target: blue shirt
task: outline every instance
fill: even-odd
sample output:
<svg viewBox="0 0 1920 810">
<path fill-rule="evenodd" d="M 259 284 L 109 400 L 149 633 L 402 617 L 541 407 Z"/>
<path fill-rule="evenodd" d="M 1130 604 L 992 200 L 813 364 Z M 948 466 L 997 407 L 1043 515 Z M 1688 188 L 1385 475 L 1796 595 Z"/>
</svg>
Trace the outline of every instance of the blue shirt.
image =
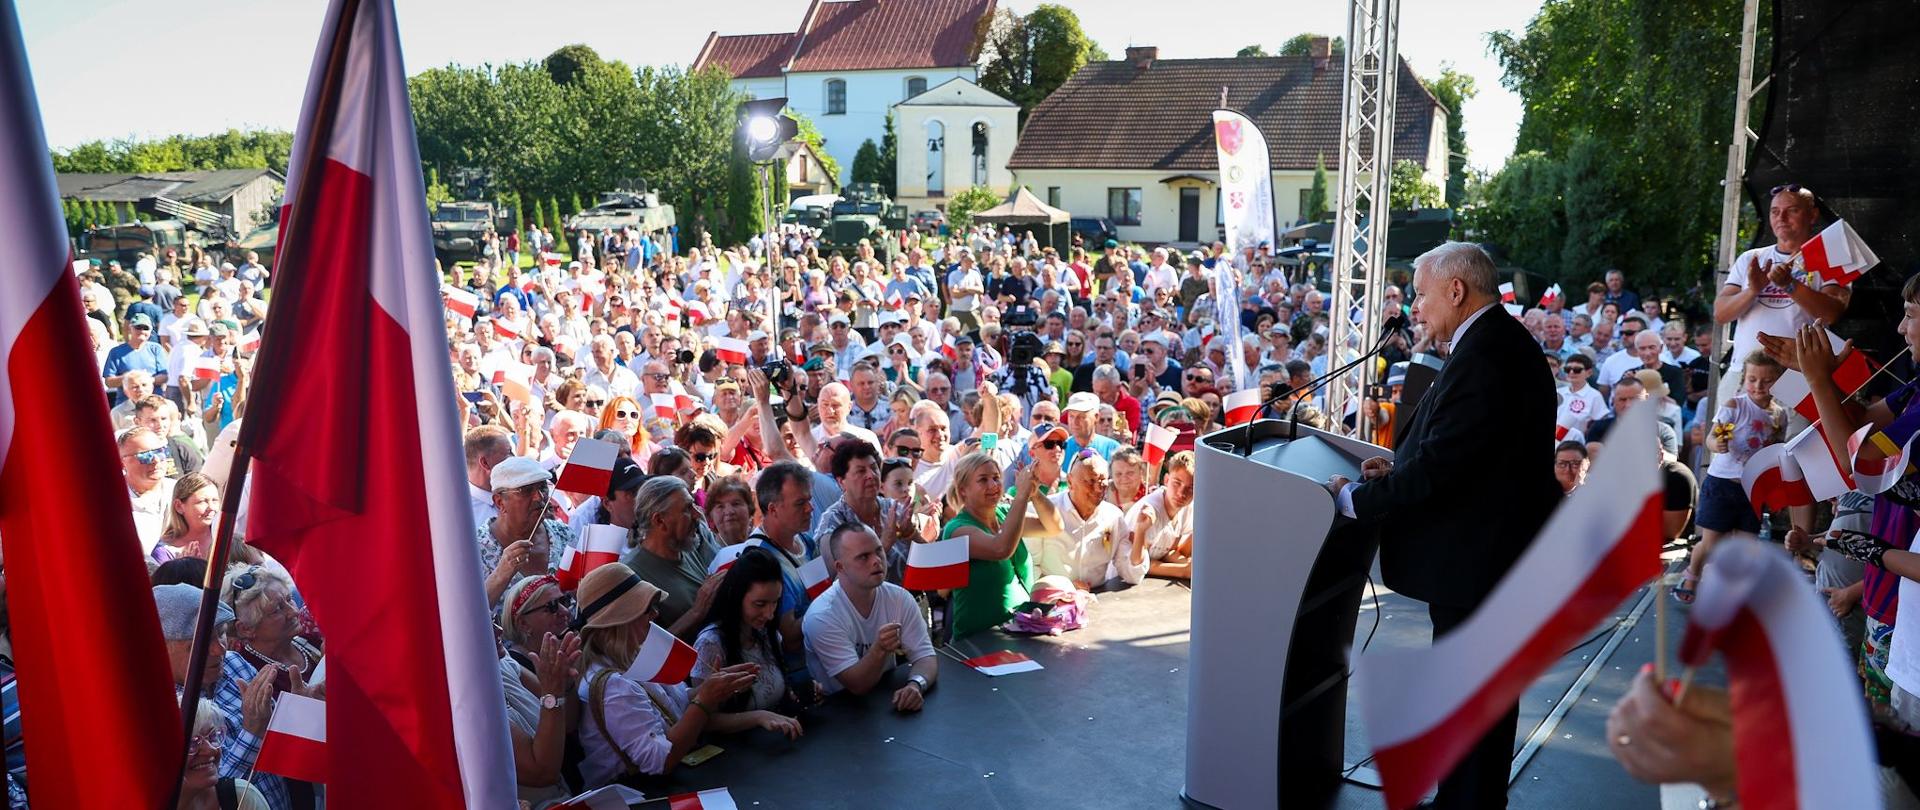
<svg viewBox="0 0 1920 810">
<path fill-rule="evenodd" d="M 1091 437 L 1091 443 L 1084 448 L 1070 435 L 1064 447 L 1063 472 L 1069 472 L 1076 458 L 1082 449 L 1090 449 L 1105 460 L 1110 461 L 1112 454 L 1121 447 L 1115 439 L 1096 434 Z"/>
<path fill-rule="evenodd" d="M 167 354 L 156 341 L 149 340 L 138 349 L 124 343 L 110 349 L 103 367 L 103 378 L 123 376 L 131 371 L 140 370 L 159 375 L 167 372 Z M 113 401 L 117 403 L 125 396 L 117 389 L 111 392 Z"/>
<path fill-rule="evenodd" d="M 931 294 L 937 290 L 937 280 L 933 268 L 926 266 L 909 266 L 904 270 L 907 274 L 921 283 L 925 294 Z"/>
<path fill-rule="evenodd" d="M 890 301 L 897 291 L 903 301 L 916 292 L 924 303 L 932 298 L 932 288 L 924 283 L 909 270 L 908 274 L 896 277 L 888 282 L 883 293 L 883 298 Z"/>
</svg>

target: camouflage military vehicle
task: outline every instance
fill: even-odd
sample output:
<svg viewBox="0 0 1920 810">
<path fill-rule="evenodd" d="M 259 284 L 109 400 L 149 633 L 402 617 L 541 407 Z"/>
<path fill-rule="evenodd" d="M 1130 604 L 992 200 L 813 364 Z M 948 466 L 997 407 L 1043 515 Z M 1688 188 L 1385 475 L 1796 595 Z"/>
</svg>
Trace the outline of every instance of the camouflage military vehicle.
<svg viewBox="0 0 1920 810">
<path fill-rule="evenodd" d="M 440 203 L 431 214 L 431 226 L 436 256 L 443 266 L 449 267 L 455 262 L 471 262 L 480 259 L 484 247 L 483 234 L 490 229 L 502 234 L 513 227 L 510 214 L 488 202 L 468 201 Z"/>
<path fill-rule="evenodd" d="M 822 249 L 851 253 L 862 239 L 870 240 L 877 253 L 890 260 L 892 253 L 897 252 L 888 236 L 907 228 L 907 212 L 905 206 L 894 204 L 877 184 L 867 183 L 848 184 L 841 197 L 833 206 L 830 221 L 820 237 Z"/>
<path fill-rule="evenodd" d="M 601 194 L 599 202 L 568 218 L 565 225 L 569 233 L 576 233 L 582 229 L 599 233 L 631 227 L 649 237 L 662 236 L 677 223 L 674 206 L 662 204 L 655 192 L 633 189 L 624 189 Z"/>
</svg>

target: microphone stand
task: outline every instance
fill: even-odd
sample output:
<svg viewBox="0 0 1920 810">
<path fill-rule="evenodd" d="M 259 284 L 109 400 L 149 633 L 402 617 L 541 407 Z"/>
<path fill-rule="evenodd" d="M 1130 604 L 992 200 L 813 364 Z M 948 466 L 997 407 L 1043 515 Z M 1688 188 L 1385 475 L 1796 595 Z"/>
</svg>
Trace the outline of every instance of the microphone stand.
<svg viewBox="0 0 1920 810">
<path fill-rule="evenodd" d="M 1383 352 L 1392 336 L 1405 330 L 1405 325 L 1397 325 L 1383 331 L 1373 347 L 1356 359 L 1323 374 L 1310 382 L 1302 389 L 1289 389 L 1262 402 L 1258 410 L 1262 411 L 1281 400 L 1299 394 L 1309 395 L 1334 380 Z M 1290 408 L 1288 441 L 1298 439 L 1299 415 L 1298 407 Z M 1251 421 L 1247 429 L 1242 455 L 1249 456 L 1252 448 Z"/>
</svg>

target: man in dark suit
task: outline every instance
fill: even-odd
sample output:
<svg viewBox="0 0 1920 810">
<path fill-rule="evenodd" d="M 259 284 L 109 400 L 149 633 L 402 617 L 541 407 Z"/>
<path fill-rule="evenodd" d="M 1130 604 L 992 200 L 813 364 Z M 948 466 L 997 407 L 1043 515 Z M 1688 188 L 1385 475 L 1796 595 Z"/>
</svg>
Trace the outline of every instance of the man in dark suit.
<svg viewBox="0 0 1920 810">
<path fill-rule="evenodd" d="M 1351 517 L 1380 523 L 1381 567 L 1387 587 L 1428 604 L 1436 638 L 1462 624 L 1524 552 L 1562 496 L 1554 478 L 1552 446 L 1557 401 L 1553 379 L 1527 329 L 1501 309 L 1495 267 L 1484 251 L 1472 244 L 1447 242 L 1415 260 L 1413 316 L 1450 355 L 1442 371 L 1416 406 L 1393 459 L 1373 458 L 1362 465 L 1363 482 L 1330 481 L 1341 510 Z M 1440 783 L 1435 808 L 1504 808 L 1518 713 L 1517 704 L 1489 730 L 1462 762 Z"/>
</svg>

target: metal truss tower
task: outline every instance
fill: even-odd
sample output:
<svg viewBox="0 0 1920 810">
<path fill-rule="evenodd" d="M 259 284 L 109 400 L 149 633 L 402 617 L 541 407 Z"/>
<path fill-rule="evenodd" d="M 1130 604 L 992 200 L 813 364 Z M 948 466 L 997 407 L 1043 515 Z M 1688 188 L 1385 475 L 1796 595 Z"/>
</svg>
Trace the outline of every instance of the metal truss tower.
<svg viewBox="0 0 1920 810">
<path fill-rule="evenodd" d="M 1389 207 L 1389 187 L 1399 59 L 1397 47 L 1400 0 L 1349 0 L 1349 21 L 1346 38 L 1343 102 L 1331 288 L 1328 368 L 1333 368 L 1376 344 L 1380 328 L 1380 294 L 1384 283 Z M 1355 436 L 1367 437 L 1370 429 L 1365 409 L 1358 407 L 1366 383 L 1374 377 L 1371 366 L 1366 366 L 1327 387 L 1327 418 L 1338 426 L 1350 402 L 1356 407 Z M 1358 323 L 1348 314 L 1358 311 Z"/>
</svg>

